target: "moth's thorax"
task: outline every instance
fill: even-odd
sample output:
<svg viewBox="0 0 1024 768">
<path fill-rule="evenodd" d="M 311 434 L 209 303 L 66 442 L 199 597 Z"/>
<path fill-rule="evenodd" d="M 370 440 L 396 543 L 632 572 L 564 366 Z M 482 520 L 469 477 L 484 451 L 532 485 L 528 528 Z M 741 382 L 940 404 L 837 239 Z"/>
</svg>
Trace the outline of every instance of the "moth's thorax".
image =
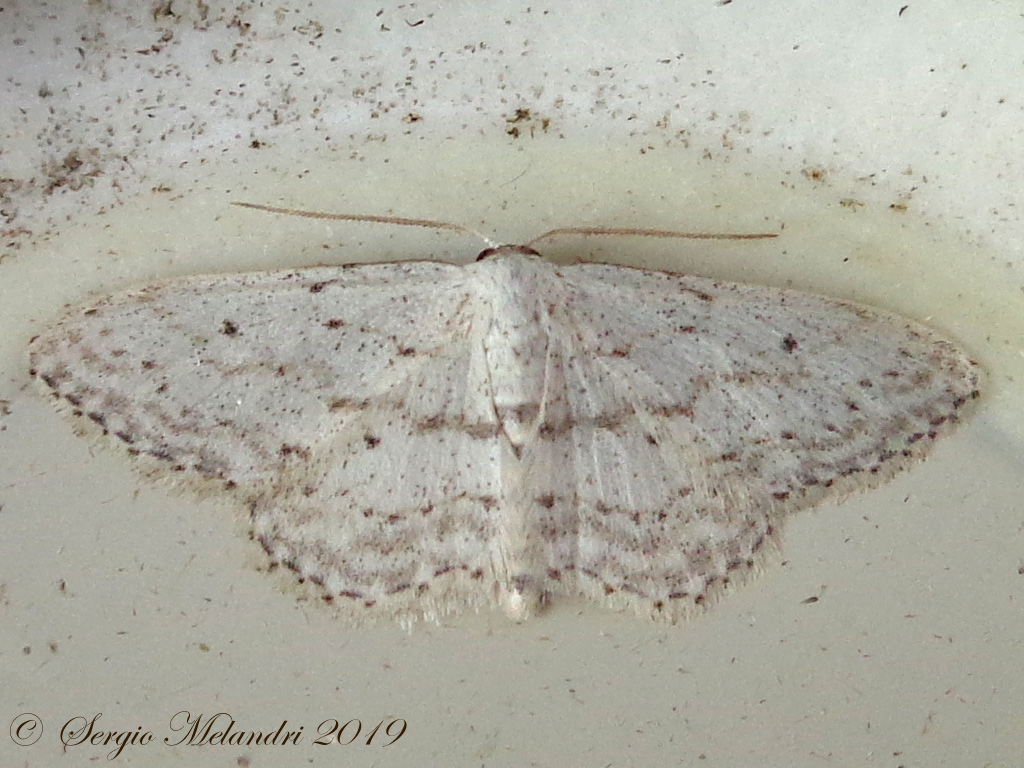
<svg viewBox="0 0 1024 768">
<path fill-rule="evenodd" d="M 515 447 L 521 446 L 535 435 L 542 418 L 541 404 L 544 400 L 551 338 L 550 329 L 550 314 L 557 289 L 555 284 L 557 267 L 523 246 L 503 246 L 493 251 L 499 258 L 489 259 L 477 265 L 488 284 L 490 295 L 490 318 L 483 342 L 497 416 L 505 433 Z"/>
</svg>

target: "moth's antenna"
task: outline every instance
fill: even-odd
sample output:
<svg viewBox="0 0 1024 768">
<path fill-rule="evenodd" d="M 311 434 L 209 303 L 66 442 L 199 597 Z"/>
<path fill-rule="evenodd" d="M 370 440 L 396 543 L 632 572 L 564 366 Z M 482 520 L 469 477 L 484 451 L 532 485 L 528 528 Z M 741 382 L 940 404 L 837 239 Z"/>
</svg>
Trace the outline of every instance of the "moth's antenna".
<svg viewBox="0 0 1024 768">
<path fill-rule="evenodd" d="M 475 230 L 453 223 L 434 220 L 364 214 L 329 213 L 286 208 L 252 203 L 235 201 L 231 205 L 269 212 L 307 218 L 378 223 L 446 230 L 475 235 L 483 240 L 490 247 L 495 247 L 491 240 Z"/>
<path fill-rule="evenodd" d="M 551 229 L 527 243 L 528 248 L 541 240 L 551 237 L 564 235 L 603 236 L 607 235 L 618 236 L 647 236 L 652 237 L 715 240 L 745 240 L 768 239 L 778 237 L 776 233 L 725 234 L 690 232 L 682 232 L 667 230 L 636 228 L 571 227 Z"/>
<path fill-rule="evenodd" d="M 306 218 L 360 222 L 382 223 L 404 226 L 414 226 L 433 229 L 448 230 L 477 236 L 492 248 L 497 247 L 495 243 L 478 231 L 454 223 L 434 220 L 364 214 L 329 213 L 287 208 L 237 201 L 231 205 L 269 212 Z M 637 236 L 713 240 L 750 240 L 776 238 L 778 234 L 774 233 L 729 234 L 682 232 L 667 230 L 635 228 L 565 227 L 550 230 L 535 238 L 525 245 L 529 247 L 542 240 L 562 235 L 603 236 Z"/>
</svg>

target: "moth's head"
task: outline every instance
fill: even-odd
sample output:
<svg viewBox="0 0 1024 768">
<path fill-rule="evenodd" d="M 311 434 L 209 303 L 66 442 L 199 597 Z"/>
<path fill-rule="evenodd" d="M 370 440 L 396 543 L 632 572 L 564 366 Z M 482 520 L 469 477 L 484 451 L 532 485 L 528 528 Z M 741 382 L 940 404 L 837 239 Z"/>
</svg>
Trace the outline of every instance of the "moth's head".
<svg viewBox="0 0 1024 768">
<path fill-rule="evenodd" d="M 489 247 L 480 252 L 476 260 L 478 262 L 486 259 L 499 258 L 514 255 L 524 255 L 538 258 L 542 258 L 540 253 L 526 245 L 501 245 L 493 247 Z"/>
</svg>

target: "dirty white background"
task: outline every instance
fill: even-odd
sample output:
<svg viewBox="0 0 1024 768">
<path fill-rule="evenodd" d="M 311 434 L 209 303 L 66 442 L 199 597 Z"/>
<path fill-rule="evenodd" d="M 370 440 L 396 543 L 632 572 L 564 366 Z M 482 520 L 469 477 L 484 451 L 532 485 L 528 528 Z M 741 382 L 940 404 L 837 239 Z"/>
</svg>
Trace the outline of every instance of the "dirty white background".
<svg viewBox="0 0 1024 768">
<path fill-rule="evenodd" d="M 16 766 L 72 764 L 293 766 L 832 765 L 915 766 L 1018 765 L 1024 740 L 1024 674 L 1019 672 L 1024 622 L 1024 501 L 1021 483 L 1024 134 L 1024 18 L 1014 2 L 593 1 L 581 12 L 563 3 L 211 3 L 154 2 L 5 2 L 0 9 L 0 614 L 0 763 Z M 971 424 L 940 444 L 933 457 L 881 489 L 796 517 L 763 575 L 689 623 L 664 627 L 570 601 L 521 626 L 496 613 L 462 617 L 438 625 L 351 627 L 280 575 L 264 573 L 260 551 L 244 537 L 244 514 L 226 498 L 198 499 L 140 480 L 123 454 L 77 437 L 28 380 L 25 344 L 68 301 L 165 276 L 424 256 L 469 261 L 483 245 L 468 237 L 280 217 L 229 206 L 238 199 L 331 211 L 441 218 L 472 227 L 500 241 L 526 241 L 548 227 L 581 224 L 783 234 L 768 244 L 713 245 L 640 240 L 560 241 L 546 248 L 554 259 L 598 259 L 806 289 L 889 308 L 939 328 L 965 345 L 987 370 L 984 399 Z M 303 729 L 297 743 L 181 745 L 183 712 L 243 732 Z M 115 758 L 116 744 L 61 743 L 61 727 L 95 719 L 94 730 L 136 735 Z M 363 729 L 349 746 L 313 744 L 321 722 L 360 719 Z M 19 746 L 31 715 L 43 729 L 35 744 Z M 384 729 L 397 720 L 408 727 L 390 747 Z"/>
</svg>

